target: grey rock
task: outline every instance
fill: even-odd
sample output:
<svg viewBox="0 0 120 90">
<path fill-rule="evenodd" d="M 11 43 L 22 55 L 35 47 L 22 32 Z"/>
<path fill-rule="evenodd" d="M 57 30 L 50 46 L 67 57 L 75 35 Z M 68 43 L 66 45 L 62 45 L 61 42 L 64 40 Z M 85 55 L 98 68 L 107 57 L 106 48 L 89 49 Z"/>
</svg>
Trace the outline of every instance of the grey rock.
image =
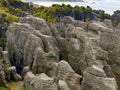
<svg viewBox="0 0 120 90">
<path fill-rule="evenodd" d="M 89 70 L 84 71 L 83 75 L 82 90 L 118 90 L 118 89 L 115 78 L 110 78 L 102 76 L 97 75 L 96 72 L 97 74 L 99 70 L 100 73 L 100 70 L 102 74 L 103 73 L 103 69 L 100 68 L 96 66 L 95 68 L 94 66 L 94 71 L 95 69 L 94 73 L 96 74 L 94 74 L 90 72 L 87 71 Z M 89 68 L 93 69 L 90 67 L 89 67 Z"/>
<path fill-rule="evenodd" d="M 30 71 L 30 70 L 29 66 L 25 66 L 27 67 L 24 67 L 22 73 L 23 77 L 25 77 L 26 73 Z"/>
<path fill-rule="evenodd" d="M 6 78 L 5 71 L 7 71 L 7 70 L 4 65 L 6 63 L 3 63 L 4 59 L 2 58 L 4 57 L 3 52 L 1 47 L 0 50 L 0 86 L 8 87 L 8 85 L 6 81 Z"/>
<path fill-rule="evenodd" d="M 57 43 L 54 37 L 50 35 L 52 34 L 51 33 L 49 29 L 49 28 L 46 23 L 43 19 L 39 19 L 34 17 L 24 17 L 26 18 L 21 18 L 24 20 L 20 21 L 22 23 L 14 23 L 10 26 L 8 31 L 7 34 L 7 46 L 9 53 L 9 55 L 11 59 L 12 64 L 13 64 L 18 67 L 16 67 L 17 71 L 18 71 L 19 67 L 21 71 L 18 72 L 21 73 L 24 66 L 29 66 L 33 73 L 37 73 L 46 72 L 51 68 L 51 64 L 58 61 L 59 57 L 59 49 L 57 47 Z M 34 24 L 36 23 L 37 25 Z M 14 56 L 15 58 L 12 57 Z M 30 20 L 32 21 L 29 21 Z M 27 24 L 28 23 L 30 24 Z"/>
<path fill-rule="evenodd" d="M 9 58 L 8 51 L 2 51 L 3 55 L 3 60 L 5 65 L 6 63 L 9 67 L 10 66 L 10 62 Z"/>
<path fill-rule="evenodd" d="M 98 67 L 99 66 L 92 65 L 94 66 L 86 68 L 86 72 L 87 72 L 96 76 L 101 77 L 107 77 L 103 69 Z"/>
<path fill-rule="evenodd" d="M 50 29 L 46 23 L 47 22 L 43 19 L 31 16 L 29 17 L 20 18 L 20 23 L 27 23 L 31 25 L 34 29 L 39 30 L 42 34 L 46 35 L 50 35 L 51 36 L 52 35 L 50 31 Z"/>
<path fill-rule="evenodd" d="M 119 55 L 120 48 L 119 50 L 120 44 L 119 42 L 120 38 L 119 40 L 120 36 L 120 32 L 118 31 L 115 31 L 111 32 L 105 32 L 101 34 L 100 40 L 101 42 L 100 43 L 101 47 L 109 53 L 109 56 L 107 61 L 106 59 L 107 63 L 111 66 L 112 71 L 116 76 L 117 79 L 116 79 L 119 85 L 120 81 L 119 83 L 120 77 L 119 79 L 120 72 L 119 74 L 120 66 L 119 68 L 120 61 L 119 57 L 120 59 L 120 53 Z"/>
<path fill-rule="evenodd" d="M 21 76 L 17 73 L 16 68 L 15 66 L 13 66 L 9 67 L 9 70 L 8 70 L 11 76 L 10 75 L 11 79 L 11 80 L 18 81 L 22 80 Z"/>
<path fill-rule="evenodd" d="M 87 27 L 89 30 L 92 30 L 97 32 L 102 31 L 100 32 L 108 31 L 112 31 L 112 28 L 110 28 L 104 23 L 102 22 L 93 21 L 89 22 L 89 23 Z"/>
<path fill-rule="evenodd" d="M 108 19 L 105 19 L 104 22 L 109 28 L 113 29 L 112 21 Z"/>
<path fill-rule="evenodd" d="M 5 73 L 2 66 L 0 64 L 0 86 L 6 86 L 7 84 L 5 77 Z"/>
<path fill-rule="evenodd" d="M 62 21 L 61 22 L 65 24 L 74 24 L 75 22 L 75 21 L 72 17 L 66 16 L 62 19 Z"/>
<path fill-rule="evenodd" d="M 10 68 L 9 66 L 9 71 L 14 74 L 16 74 L 16 67 L 15 66 L 11 66 Z"/>
<path fill-rule="evenodd" d="M 71 90 L 67 84 L 67 83 L 61 80 L 59 80 L 58 85 L 58 90 Z"/>
<path fill-rule="evenodd" d="M 80 82 L 81 76 L 75 73 L 74 71 L 69 64 L 65 61 L 60 61 L 58 64 L 57 71 L 56 69 L 57 73 L 56 71 L 56 76 L 58 80 L 62 80 L 66 82 L 70 88 L 71 90 L 75 89 L 76 90 L 80 90 Z"/>
<path fill-rule="evenodd" d="M 82 86 L 82 90 L 117 90 L 117 86 L 114 74 L 116 75 L 118 83 L 119 83 L 120 79 L 119 78 L 120 72 L 119 74 L 120 65 L 119 56 L 120 58 L 119 51 L 120 33 L 119 28 L 113 29 L 112 25 L 111 27 L 111 22 L 106 20 L 105 22 L 95 21 L 85 22 L 77 21 L 70 17 L 66 17 L 62 19 L 60 23 L 53 24 L 48 26 L 45 20 L 30 16 L 28 17 L 24 17 L 20 18 L 20 22 L 18 23 L 13 23 L 9 28 L 7 32 L 7 47 L 10 59 L 11 64 L 16 66 L 16 71 L 22 70 L 18 73 L 23 73 L 25 77 L 25 90 L 40 90 L 38 89 L 43 90 L 45 85 L 45 89 L 57 90 L 58 89 L 56 85 L 60 86 L 62 88 L 59 81 L 62 80 L 65 84 L 66 82 L 65 86 L 66 88 L 68 84 L 69 89 L 72 90 L 80 90 Z M 26 68 L 27 65 L 32 73 L 28 72 L 25 76 L 25 73 L 29 71 L 27 67 Z M 53 84 L 52 88 L 49 84 Z M 40 74 L 44 72 L 46 74 Z M 62 61 L 65 60 L 67 61 Z"/>
<path fill-rule="evenodd" d="M 118 10 L 116 11 L 115 11 L 113 15 L 111 17 L 112 23 L 115 28 L 119 23 L 120 21 L 120 11 Z"/>
<path fill-rule="evenodd" d="M 32 90 L 32 87 L 30 85 L 31 81 L 35 78 L 35 75 L 31 72 L 27 72 L 26 77 L 25 75 L 24 82 L 25 90 Z"/>
<path fill-rule="evenodd" d="M 25 90 L 29 90 L 27 89 L 32 90 L 58 90 L 56 83 L 55 83 L 53 78 L 48 77 L 46 74 L 42 73 L 41 74 L 34 77 L 34 75 L 32 73 L 28 72 L 25 79 L 25 88 L 26 86 Z"/>
</svg>

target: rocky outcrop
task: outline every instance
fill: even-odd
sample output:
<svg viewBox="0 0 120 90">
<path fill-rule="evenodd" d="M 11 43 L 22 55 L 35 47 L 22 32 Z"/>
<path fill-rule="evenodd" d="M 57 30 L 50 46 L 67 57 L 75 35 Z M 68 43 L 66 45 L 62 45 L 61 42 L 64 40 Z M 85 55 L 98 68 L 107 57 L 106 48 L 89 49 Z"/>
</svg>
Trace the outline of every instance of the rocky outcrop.
<svg viewBox="0 0 120 90">
<path fill-rule="evenodd" d="M 3 57 L 6 57 L 3 55 L 2 48 L 0 48 L 0 86 L 7 86 L 7 82 L 6 82 L 4 69 Z"/>
<path fill-rule="evenodd" d="M 11 75 L 10 80 L 18 81 L 22 80 L 21 76 L 17 73 L 16 68 L 17 67 L 12 66 L 8 68 L 10 69 L 8 70 L 10 75 Z"/>
<path fill-rule="evenodd" d="M 80 80 L 83 78 L 81 76 L 74 72 L 74 71 L 68 63 L 64 61 L 60 61 L 58 64 L 56 71 L 56 74 L 57 80 L 62 80 L 66 82 L 70 88 L 71 90 L 75 89 L 76 90 L 80 90 Z"/>
<path fill-rule="evenodd" d="M 37 76 L 33 79 L 31 83 L 32 87 L 33 90 L 58 90 L 56 83 L 55 83 L 53 78 L 48 77 L 46 74 L 43 73 L 41 74 L 38 76 Z"/>
<path fill-rule="evenodd" d="M 83 74 L 83 75 L 82 90 L 118 90 L 117 84 L 115 78 L 113 77 L 109 78 L 111 77 L 107 77 L 104 70 L 98 66 L 95 66 L 94 64 L 94 66 L 86 68 L 86 69 Z"/>
<path fill-rule="evenodd" d="M 55 72 L 52 77 L 48 77 L 47 75 L 43 73 L 39 75 L 36 75 L 36 76 L 30 72 L 27 73 L 25 79 L 24 78 L 25 84 L 25 90 L 48 90 L 48 89 L 53 90 L 71 90 L 75 89 L 76 90 L 80 90 L 80 80 L 82 77 L 74 72 L 74 71 L 69 64 L 65 61 L 60 61 L 57 65 L 55 69 Z"/>
<path fill-rule="evenodd" d="M 118 10 L 116 11 L 115 11 L 113 15 L 112 14 L 111 19 L 114 27 L 115 26 L 116 27 L 120 22 L 120 11 Z"/>
<path fill-rule="evenodd" d="M 25 79 L 25 90 L 29 90 L 27 89 L 32 90 L 58 90 L 56 83 L 55 83 L 53 78 L 48 77 L 46 74 L 42 73 L 39 75 L 35 76 L 30 72 L 28 72 Z M 29 80 L 29 81 L 28 82 L 28 80 Z"/>
<path fill-rule="evenodd" d="M 68 54 L 68 61 L 72 67 L 76 72 L 80 74 L 84 71 L 86 67 L 96 64 L 103 64 L 108 58 L 108 52 L 107 52 L 101 48 L 99 44 L 100 40 L 100 34 L 98 33 L 106 31 L 109 31 L 107 30 L 111 31 L 107 28 L 108 27 L 103 24 L 104 23 L 97 22 L 93 22 L 95 21 L 91 22 L 87 24 L 85 29 L 77 26 L 71 25 L 73 24 L 68 25 L 68 29 L 67 27 L 65 34 L 66 43 L 65 41 L 66 45 Z"/>
<path fill-rule="evenodd" d="M 7 83 L 5 78 L 5 74 L 4 70 L 2 66 L 2 62 L 0 60 L 1 65 L 0 63 L 0 86 L 7 86 Z"/>
<path fill-rule="evenodd" d="M 120 66 L 119 68 L 120 61 L 119 56 L 120 58 L 119 54 L 120 55 L 119 53 L 120 49 L 119 50 L 120 46 L 119 41 L 120 36 L 120 32 L 117 30 L 113 32 L 103 33 L 101 37 L 101 46 L 104 50 L 108 51 L 109 55 L 109 59 L 107 61 L 109 65 L 110 65 L 113 72 L 116 76 L 116 80 L 119 82 L 120 80 L 120 76 L 119 78 L 120 72 L 119 74 Z M 119 87 L 120 84 L 118 85 Z"/>
<path fill-rule="evenodd" d="M 59 80 L 58 85 L 59 90 L 70 90 L 70 89 L 66 82 L 65 82 L 61 80 Z"/>
<path fill-rule="evenodd" d="M 37 18 L 30 16 L 27 17 L 22 17 L 18 23 L 14 23 L 10 26 L 8 31 L 7 32 L 7 48 L 9 53 L 10 61 L 11 65 L 15 66 L 16 68 L 17 73 L 23 76 L 25 82 L 25 90 L 38 90 L 40 87 L 40 90 L 44 90 L 48 89 L 53 90 L 96 90 L 118 90 L 116 82 L 117 79 L 119 84 L 119 81 L 119 46 L 119 28 L 115 29 L 111 24 L 111 21 L 105 20 L 104 22 L 96 21 L 85 22 L 74 20 L 73 18 L 69 17 L 64 17 L 59 23 L 49 24 L 49 25 L 42 19 Z M 115 78 L 116 75 L 116 80 Z"/>
<path fill-rule="evenodd" d="M 31 84 L 31 82 L 35 77 L 35 75 L 31 72 L 27 72 L 27 73 L 24 80 L 25 86 L 25 90 L 31 90 L 31 88 L 32 88 L 30 84 Z"/>
<path fill-rule="evenodd" d="M 53 63 L 58 61 L 59 59 L 59 49 L 57 47 L 57 43 L 54 37 L 51 36 L 51 33 L 49 28 L 43 19 L 40 19 L 31 17 L 27 17 L 25 18 L 21 18 L 21 23 L 15 23 L 10 26 L 8 31 L 7 34 L 8 38 L 7 47 L 9 52 L 10 60 L 12 65 L 16 66 L 17 71 L 18 73 L 22 73 L 23 67 L 28 66 L 29 66 L 31 70 L 35 73 L 47 72 L 47 69 L 52 68 L 49 66 Z M 28 21 L 31 24 L 27 24 Z M 26 25 L 25 23 L 24 21 L 26 21 Z"/>
</svg>

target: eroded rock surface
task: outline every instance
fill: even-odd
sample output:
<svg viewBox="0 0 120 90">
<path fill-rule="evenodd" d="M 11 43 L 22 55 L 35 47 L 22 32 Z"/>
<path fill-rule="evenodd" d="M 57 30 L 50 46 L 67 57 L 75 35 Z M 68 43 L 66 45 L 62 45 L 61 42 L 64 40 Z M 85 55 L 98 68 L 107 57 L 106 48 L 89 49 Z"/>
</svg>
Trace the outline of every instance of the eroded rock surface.
<svg viewBox="0 0 120 90">
<path fill-rule="evenodd" d="M 97 66 L 93 66 L 91 67 L 86 68 L 86 69 L 83 74 L 83 75 L 82 90 L 118 90 L 118 87 L 116 81 L 114 77 L 108 78 L 110 77 L 107 77 L 103 69 Z"/>
<path fill-rule="evenodd" d="M 7 37 L 8 42 L 7 43 L 7 47 L 9 52 L 10 60 L 12 65 L 16 66 L 18 73 L 21 73 L 23 69 L 23 67 L 28 66 L 29 66 L 31 70 L 35 73 L 40 73 L 46 71 L 47 71 L 47 69 L 51 68 L 50 64 L 58 61 L 59 59 L 59 49 L 57 47 L 57 43 L 55 39 L 55 38 L 50 35 L 46 35 L 41 33 L 42 32 L 38 31 L 42 29 L 42 24 L 44 28 L 43 29 L 45 34 L 47 29 L 49 32 L 51 31 L 48 28 L 48 26 L 45 26 L 46 24 L 44 20 L 33 18 L 29 19 L 34 21 L 31 21 L 31 23 L 32 25 L 26 23 L 15 23 L 10 26 L 8 31 L 7 33 L 8 39 Z M 36 28 L 30 27 L 33 25 L 36 25 L 35 27 Z M 36 31 L 37 27 L 38 26 L 39 26 L 39 30 L 37 30 Z M 28 21 L 25 18 L 26 22 Z M 36 24 L 36 23 L 38 24 L 37 26 Z M 46 30 L 45 30 L 45 28 L 47 28 Z"/>
<path fill-rule="evenodd" d="M 119 49 L 120 45 L 119 44 L 120 40 L 119 29 L 119 24 L 117 28 L 112 27 L 111 22 L 112 21 L 106 20 L 104 22 L 96 21 L 85 22 L 74 20 L 73 18 L 69 17 L 64 17 L 60 22 L 52 24 L 47 24 L 43 19 L 35 18 L 37 17 L 28 16 L 30 17 L 24 17 L 19 19 L 21 20 L 17 23 L 14 23 L 10 26 L 8 31 L 7 32 L 7 48 L 9 53 L 10 61 L 11 65 L 15 66 L 18 74 L 22 75 L 24 79 L 24 75 L 25 77 L 25 90 L 49 90 L 47 89 L 54 90 L 118 90 L 118 85 L 117 87 L 116 81 L 117 79 L 119 86 L 120 77 L 119 73 L 120 69 L 119 65 L 120 63 L 119 57 L 120 57 Z M 63 81 L 64 85 L 60 83 Z M 53 87 L 49 85 L 49 84 L 53 85 Z M 30 71 L 32 72 L 27 72 Z"/>
</svg>

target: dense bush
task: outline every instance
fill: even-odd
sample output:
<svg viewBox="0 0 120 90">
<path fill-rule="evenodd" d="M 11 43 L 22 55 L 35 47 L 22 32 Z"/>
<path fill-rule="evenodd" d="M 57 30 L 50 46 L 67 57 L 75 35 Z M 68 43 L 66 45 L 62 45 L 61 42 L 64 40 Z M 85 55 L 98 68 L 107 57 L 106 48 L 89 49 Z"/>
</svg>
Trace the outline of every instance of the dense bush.
<svg viewBox="0 0 120 90">
<path fill-rule="evenodd" d="M 105 19 L 105 18 L 109 19 L 110 17 L 110 15 L 105 13 L 104 11 L 100 10 L 99 9 L 97 13 L 92 10 L 92 8 L 88 6 L 87 7 L 79 6 L 72 7 L 72 6 L 68 4 L 69 5 L 61 4 L 63 5 L 53 4 L 53 5 L 49 7 L 41 6 L 38 8 L 33 7 L 31 11 L 33 11 L 35 16 L 42 18 L 43 18 L 47 21 L 50 22 L 54 22 L 61 17 L 66 16 L 73 16 L 75 19 L 84 21 L 88 21 L 93 19 L 97 17 L 98 18 Z"/>
</svg>

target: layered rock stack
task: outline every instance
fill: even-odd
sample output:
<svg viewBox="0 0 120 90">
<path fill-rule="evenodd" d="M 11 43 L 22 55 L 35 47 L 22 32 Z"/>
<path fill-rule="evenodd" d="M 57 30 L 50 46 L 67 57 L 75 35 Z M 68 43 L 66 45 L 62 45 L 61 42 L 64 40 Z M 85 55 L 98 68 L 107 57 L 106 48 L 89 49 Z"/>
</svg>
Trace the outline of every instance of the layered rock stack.
<svg viewBox="0 0 120 90">
<path fill-rule="evenodd" d="M 119 66 L 120 62 L 119 58 L 120 56 L 119 49 L 120 35 L 119 28 L 116 29 L 112 27 L 111 22 L 107 20 L 103 22 L 96 21 L 84 22 L 75 20 L 70 17 L 64 17 L 59 23 L 49 24 L 46 23 L 45 20 L 31 16 L 22 17 L 18 23 L 13 23 L 9 28 L 7 32 L 7 47 L 10 59 L 11 65 L 16 67 L 16 72 L 24 78 L 25 90 L 118 90 L 119 83 L 120 79 L 119 77 L 120 73 L 119 72 L 120 68 Z M 116 82 L 117 79 L 118 85 Z"/>
<path fill-rule="evenodd" d="M 11 80 L 18 81 L 22 80 L 21 76 L 17 73 L 16 68 L 15 66 L 11 66 L 9 58 L 8 51 L 3 51 L 1 47 L 0 50 L 0 88 L 2 86 L 7 88 L 9 90 L 10 89 L 8 85 L 7 81 L 13 81 Z"/>
</svg>

